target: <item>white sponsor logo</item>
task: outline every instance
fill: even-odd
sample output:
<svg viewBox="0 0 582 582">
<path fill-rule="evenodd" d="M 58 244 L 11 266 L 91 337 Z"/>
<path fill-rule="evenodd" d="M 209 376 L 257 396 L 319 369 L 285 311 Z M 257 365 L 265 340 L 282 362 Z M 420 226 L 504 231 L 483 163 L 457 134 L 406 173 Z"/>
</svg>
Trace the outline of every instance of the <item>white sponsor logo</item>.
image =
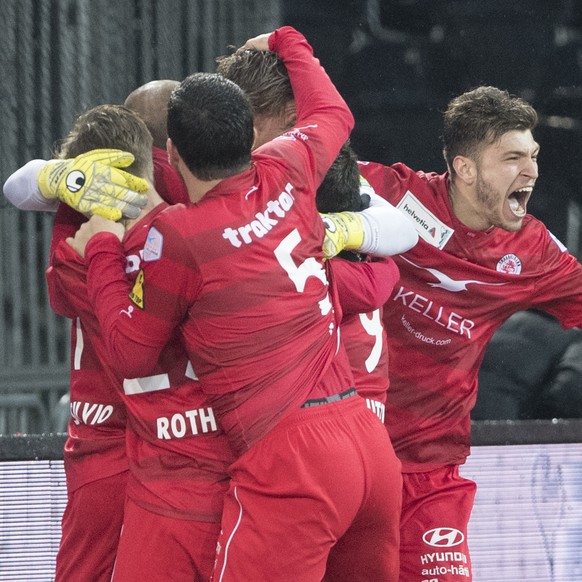
<svg viewBox="0 0 582 582">
<path fill-rule="evenodd" d="M 306 141 L 309 139 L 307 135 L 300 130 L 309 129 L 315 129 L 319 126 L 317 124 L 314 124 L 301 127 L 294 127 L 289 131 L 276 138 L 282 140 L 292 140 L 299 139 L 302 141 Z"/>
<path fill-rule="evenodd" d="M 143 251 L 143 260 L 147 262 L 155 261 L 161 259 L 163 244 L 163 236 L 155 227 L 151 227 L 146 238 L 146 240 Z"/>
<path fill-rule="evenodd" d="M 443 528 L 435 528 L 428 531 L 423 535 L 423 541 L 430 546 L 439 547 L 452 547 L 461 544 L 464 540 L 464 536 L 462 532 L 453 528 L 441 527 Z"/>
<path fill-rule="evenodd" d="M 277 200 L 272 200 L 268 201 L 266 209 L 255 214 L 256 220 L 252 220 L 250 223 L 237 228 L 227 227 L 223 233 L 223 238 L 229 241 L 234 247 L 238 248 L 253 241 L 253 235 L 257 238 L 261 238 L 267 234 L 278 224 L 280 219 L 284 218 L 293 205 L 295 200 L 292 192 L 294 187 L 289 183 L 287 183 L 283 192 L 281 192 Z"/>
<path fill-rule="evenodd" d="M 450 344 L 452 340 L 450 338 L 446 339 L 437 339 L 431 336 L 426 335 L 422 332 L 414 328 L 404 315 L 402 315 L 401 322 L 405 329 L 417 339 L 425 343 L 438 346 L 446 345 Z M 472 326 L 465 324 L 465 327 L 446 327 L 463 335 L 463 330 L 465 330 L 468 337 L 471 338 L 470 329 L 475 325 L 471 322 Z M 449 319 L 449 324 L 455 321 L 453 317 Z M 466 322 L 469 320 L 463 320 Z"/>
<path fill-rule="evenodd" d="M 393 298 L 394 301 L 400 301 L 403 305 L 440 325 L 448 330 L 461 335 L 466 335 L 471 338 L 471 329 L 475 328 L 475 323 L 471 320 L 465 318 L 461 315 L 436 304 L 431 300 L 413 291 L 405 291 L 404 287 L 401 287 Z M 402 317 L 403 323 L 412 334 L 414 332 L 409 327 L 404 317 Z"/>
<path fill-rule="evenodd" d="M 430 576 L 439 575 L 444 576 L 451 575 L 457 579 L 459 577 L 463 577 L 469 579 L 471 575 L 470 569 L 465 566 L 457 566 L 451 565 L 448 567 L 442 566 L 438 566 L 428 569 L 422 569 L 421 575 L 425 576 L 430 575 Z M 430 578 L 428 579 L 424 579 L 420 582 L 440 582 L 441 578 Z"/>
<path fill-rule="evenodd" d="M 509 274 L 513 274 L 517 275 L 521 273 L 522 265 L 520 259 L 516 255 L 512 254 L 505 254 L 499 261 L 496 267 L 497 271 Z"/>
<path fill-rule="evenodd" d="M 129 305 L 127 310 L 120 310 L 119 314 L 124 314 L 128 316 L 130 318 L 132 318 L 132 314 L 134 309 L 132 305 Z"/>
<path fill-rule="evenodd" d="M 464 552 L 454 551 L 441 551 L 439 552 L 434 552 L 425 554 L 421 556 L 421 564 L 424 565 L 436 563 L 449 562 L 466 563 L 468 562 L 467 557 Z"/>
<path fill-rule="evenodd" d="M 420 237 L 433 246 L 440 249 L 444 247 L 454 233 L 454 230 L 439 219 L 430 211 L 408 190 L 396 207 L 408 215 L 413 221 Z"/>
<path fill-rule="evenodd" d="M 376 414 L 381 421 L 384 422 L 385 416 L 385 405 L 378 401 L 372 399 L 366 398 L 366 404 L 368 408 L 375 414 Z"/>
<path fill-rule="evenodd" d="M 79 425 L 82 424 L 90 425 L 101 424 L 111 417 L 114 409 L 112 405 L 108 405 L 76 401 L 70 402 L 70 412 L 75 424 Z"/>
<path fill-rule="evenodd" d="M 490 283 L 477 280 L 456 280 L 441 272 L 436 269 L 424 267 L 417 265 L 408 259 L 401 255 L 400 256 L 401 258 L 416 268 L 430 272 L 438 281 L 438 283 L 427 283 L 430 287 L 441 288 L 451 292 L 467 291 L 467 284 L 473 284 L 495 286 L 505 285 L 507 283 Z"/>
<path fill-rule="evenodd" d="M 254 186 L 249 189 L 249 190 L 245 195 L 245 199 L 249 199 L 247 198 L 254 192 L 258 190 L 258 187 L 256 186 Z"/>
</svg>

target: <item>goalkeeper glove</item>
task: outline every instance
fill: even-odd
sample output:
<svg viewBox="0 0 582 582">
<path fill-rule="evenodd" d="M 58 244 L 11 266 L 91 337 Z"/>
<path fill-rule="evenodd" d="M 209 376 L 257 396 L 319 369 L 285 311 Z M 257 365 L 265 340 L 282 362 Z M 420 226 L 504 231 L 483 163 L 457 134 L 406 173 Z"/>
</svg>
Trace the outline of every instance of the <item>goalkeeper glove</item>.
<svg viewBox="0 0 582 582">
<path fill-rule="evenodd" d="M 73 208 L 84 214 L 92 215 L 96 214 L 112 220 L 119 220 L 123 216 L 135 219 L 147 202 L 147 197 L 144 193 L 148 188 L 148 183 L 143 179 L 119 169 L 127 167 L 132 164 L 135 158 L 131 153 L 113 149 L 96 149 L 80 155 L 73 159 L 51 160 L 38 172 L 37 181 L 41 194 L 48 199 L 58 198 Z"/>
<path fill-rule="evenodd" d="M 334 213 L 320 214 L 326 228 L 323 249 L 325 259 L 331 259 L 343 250 L 357 250 L 362 246 L 364 239 L 364 228 L 362 219 L 358 213 L 350 212 Z"/>
</svg>

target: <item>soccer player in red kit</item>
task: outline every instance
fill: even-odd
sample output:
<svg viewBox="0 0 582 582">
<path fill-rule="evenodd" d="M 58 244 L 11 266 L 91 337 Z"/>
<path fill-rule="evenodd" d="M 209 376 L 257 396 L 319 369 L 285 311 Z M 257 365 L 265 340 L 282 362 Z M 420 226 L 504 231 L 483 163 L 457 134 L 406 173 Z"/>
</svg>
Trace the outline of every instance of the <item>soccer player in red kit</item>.
<svg viewBox="0 0 582 582">
<path fill-rule="evenodd" d="M 342 337 L 354 376 L 356 388 L 371 409 L 383 420 L 388 378 L 388 355 L 385 330 L 381 321 L 381 310 L 375 302 L 377 293 L 370 293 L 370 287 L 362 288 L 361 279 L 356 279 L 348 273 L 354 264 L 378 271 L 377 282 L 382 281 L 388 294 L 399 277 L 394 261 L 361 261 L 368 252 L 361 248 L 356 252 L 344 251 L 340 256 L 348 256 L 356 261 L 334 260 L 327 264 L 333 271 L 340 295 L 343 315 L 340 328 Z M 254 111 L 255 127 L 261 128 L 254 144 L 261 144 L 290 128 L 295 120 L 295 100 L 285 65 L 275 53 L 262 53 L 251 49 L 219 57 L 217 71 L 240 86 L 249 97 Z M 385 212 L 376 219 L 385 229 L 386 233 L 376 238 L 382 239 L 380 254 L 376 248 L 371 254 L 390 256 L 403 252 L 416 244 L 417 236 L 409 237 L 414 227 L 412 221 L 378 196 L 365 180 L 361 180 L 356 154 L 347 141 L 341 149 L 317 191 L 316 204 L 321 213 L 338 213 L 358 210 L 362 216 L 368 212 L 362 200 L 372 200 L 372 206 Z M 328 222 L 328 217 L 324 217 L 324 224 Z"/>
<path fill-rule="evenodd" d="M 120 394 L 111 383 L 103 366 L 103 361 L 79 318 L 74 315 L 71 327 L 70 412 L 63 455 L 67 489 L 67 502 L 61 524 L 62 534 L 56 558 L 55 582 L 107 582 L 111 580 L 123 518 L 128 470 L 125 429 L 127 419 L 125 407 Z M 51 260 L 55 257 L 58 243 L 74 233 L 86 218 L 65 204 L 60 204 L 55 216 L 50 256 Z M 125 164 L 130 163 L 132 157 L 118 152 L 101 152 L 92 157 L 92 164 L 101 162 L 116 163 L 120 159 Z M 31 176 L 30 186 L 20 189 L 22 193 L 37 192 L 36 169 L 46 165 L 44 160 L 35 160 L 27 165 Z M 144 189 L 139 178 L 128 174 L 126 187 Z M 119 200 L 113 198 L 111 202 L 120 214 Z M 49 297 L 54 308 L 55 296 L 49 292 Z M 131 207 L 130 213 L 140 212 L 138 207 Z"/>
<path fill-rule="evenodd" d="M 343 275 L 343 270 L 354 264 L 385 268 L 384 281 L 390 291 L 399 279 L 398 269 L 391 258 L 370 261 L 365 255 L 351 251 L 344 251 L 329 262 L 335 276 L 339 293 L 346 298 L 342 302 L 343 316 L 339 327 L 359 395 L 364 398 L 369 409 L 383 422 L 387 390 L 389 386 L 388 371 L 388 356 L 386 334 L 381 318 L 381 309 L 374 304 L 363 310 L 360 302 L 352 308 L 347 298 L 359 296 L 358 288 L 352 284 L 353 278 Z M 316 204 L 320 212 L 361 211 L 369 205 L 371 200 L 376 204 L 386 204 L 360 175 L 356 154 L 346 142 L 317 190 Z M 357 566 L 353 562 L 353 552 L 350 539 L 341 538 L 331 551 L 325 578 L 325 582 L 341 579 L 349 580 L 358 578 Z"/>
<path fill-rule="evenodd" d="M 110 581 L 115 560 L 123 516 L 128 468 L 126 453 L 126 409 L 116 380 L 111 380 L 103 363 L 108 360 L 97 354 L 87 328 L 77 316 L 80 312 L 75 301 L 83 302 L 83 295 L 78 293 L 79 282 L 74 278 L 70 297 L 50 293 L 51 303 L 58 313 L 73 318 L 71 329 L 71 417 L 68 424 L 68 436 L 64 450 L 64 459 L 68 498 L 62 522 L 62 536 L 56 559 L 55 581 Z M 61 147 L 61 156 L 80 151 L 79 161 L 73 163 L 78 170 L 84 170 L 86 181 L 84 187 L 74 193 L 79 198 L 72 200 L 72 190 L 66 190 L 65 202 L 87 212 L 101 212 L 110 217 L 125 215 L 135 218 L 143 205 L 131 188 L 144 190 L 148 185 L 138 177 L 118 169 L 132 163 L 134 156 L 117 151 L 102 150 L 85 154 L 92 142 L 93 147 L 114 143 L 117 133 L 113 132 L 105 139 L 102 134 L 93 134 L 81 125 L 82 117 L 69 140 L 86 139 L 73 147 Z M 167 99 L 179 82 L 163 80 L 150 83 L 135 90 L 127 99 L 128 105 L 142 116 L 148 113 L 147 128 L 159 137 L 152 147 L 155 183 L 162 195 L 173 204 L 188 200 L 184 184 L 168 162 L 164 143 L 158 135 L 165 128 Z M 37 181 L 38 175 L 48 164 L 43 160 L 33 160 L 8 179 L 3 189 L 10 200 L 23 209 L 56 211 L 50 255 L 52 261 L 62 257 L 62 253 L 76 256 L 63 241 L 73 235 L 87 217 L 55 198 L 47 199 L 39 189 Z M 107 113 L 96 110 L 91 120 L 99 130 L 99 122 L 110 121 Z M 49 271 L 49 290 L 59 270 Z M 107 183 L 105 188 L 92 185 Z M 131 143 L 127 138 L 121 144 Z"/>
<path fill-rule="evenodd" d="M 382 277 L 390 294 L 399 278 L 399 273 L 395 263 L 390 257 L 372 260 L 363 253 L 351 251 L 343 251 L 329 263 L 334 272 L 339 293 L 342 298 L 342 311 L 343 315 L 340 328 L 342 337 L 354 376 L 355 384 L 359 394 L 366 399 L 367 406 L 384 422 L 386 394 L 389 386 L 388 371 L 388 354 L 386 334 L 381 317 L 382 309 L 371 303 L 363 310 L 360 295 L 364 295 L 366 291 L 361 291 L 351 283 L 354 278 L 343 275 L 342 270 L 353 264 L 375 267 L 384 266 Z M 325 213 L 350 211 L 359 212 L 372 205 L 388 205 L 360 175 L 356 154 L 347 142 L 342 148 L 317 191 L 316 203 L 319 211 Z M 405 252 L 405 247 L 393 248 L 389 255 Z M 357 304 L 350 305 L 350 296 L 357 300 Z"/>
<path fill-rule="evenodd" d="M 119 519 L 123 518 L 123 530 L 117 553 L 113 579 L 125 582 L 147 579 L 184 580 L 207 580 L 214 564 L 215 542 L 219 532 L 223 497 L 228 485 L 227 467 L 233 460 L 228 444 L 205 397 L 199 388 L 194 371 L 178 338 L 172 338 L 159 356 L 156 368 L 146 377 L 124 378 L 107 366 L 108 356 L 94 311 L 86 292 L 86 266 L 81 258 L 61 237 L 55 243 L 47 276 L 52 305 L 58 313 L 76 319 L 102 365 L 103 373 L 99 387 L 89 386 L 87 398 L 94 399 L 100 387 L 118 395 L 127 409 L 127 429 L 122 433 L 129 463 L 127 490 L 121 487 L 119 493 L 123 500 L 127 494 L 125 513 L 119 508 Z M 93 108 L 79 117 L 61 147 L 61 155 L 75 157 L 84 153 L 87 148 L 122 146 L 137 158 L 129 169 L 151 181 L 154 174 L 151 152 L 151 137 L 146 126 L 137 115 L 125 107 L 106 105 Z M 128 229 L 124 241 L 126 273 L 131 280 L 138 278 L 149 224 L 168 206 L 151 187 L 148 191 L 148 203 L 138 220 L 126 225 Z M 119 529 L 109 542 L 117 545 Z M 148 554 L 147 562 L 136 548 Z M 84 354 L 79 352 L 80 361 L 84 362 Z"/>
<path fill-rule="evenodd" d="M 128 469 L 125 441 L 126 412 L 120 394 L 112 388 L 99 356 L 79 319 L 75 318 L 71 326 L 70 416 L 67 429 L 68 437 L 65 443 L 63 456 L 67 490 L 67 502 L 61 524 L 62 534 L 56 559 L 55 582 L 73 582 L 106 581 L 111 579 L 123 517 Z"/>
<path fill-rule="evenodd" d="M 513 313 L 533 307 L 556 316 L 564 327 L 582 326 L 582 266 L 541 222 L 525 212 L 538 175 L 537 159 L 539 148 L 532 133 L 538 118 L 532 106 L 494 87 L 479 87 L 452 100 L 444 115 L 444 154 L 449 171 L 441 175 L 412 170 L 400 163 L 389 166 L 361 162 L 360 170 L 377 192 L 415 220 L 421 240 L 415 247 L 396 258 L 401 278 L 383 311 L 389 339 L 391 386 L 387 396 L 386 425 L 403 467 L 403 505 L 401 535 L 401 581 L 434 580 L 441 582 L 468 581 L 472 578 L 467 538 L 467 527 L 476 488 L 475 483 L 459 476 L 459 465 L 464 463 L 470 451 L 470 412 L 476 400 L 478 370 L 487 343 L 498 327 Z"/>
<path fill-rule="evenodd" d="M 88 151 L 79 161 L 72 161 L 68 171 L 79 170 L 85 174 L 86 182 L 82 188 L 55 188 L 55 184 L 47 181 L 43 190 L 39 189 L 37 178 L 40 170 L 46 166 L 46 160 L 38 159 L 30 161 L 10 176 L 4 184 L 3 190 L 7 200 L 20 210 L 57 212 L 63 201 L 75 211 L 64 210 L 65 214 L 58 222 L 62 227 L 66 224 L 72 228 L 74 233 L 86 217 L 96 213 L 113 220 L 123 217 L 133 219 L 137 217 L 148 199 L 142 192 L 148 189 L 139 178 L 121 169 L 132 163 L 132 156 L 127 156 L 119 152 L 92 152 Z M 187 203 L 189 199 L 184 183 L 177 172 L 169 163 L 166 148 L 167 133 L 166 129 L 167 103 L 171 93 L 180 82 L 172 80 L 154 80 L 138 87 L 127 96 L 124 105 L 138 114 L 145 122 L 153 138 L 152 153 L 154 168 L 154 177 L 158 194 L 169 203 Z"/>
<path fill-rule="evenodd" d="M 335 295 L 322 264 L 323 227 L 315 206 L 315 190 L 353 127 L 351 114 L 301 35 L 288 26 L 248 42 L 252 47 L 277 51 L 287 66 L 296 97 L 297 123 L 292 130 L 250 154 L 253 138 L 252 113 L 246 97 L 235 84 L 215 74 L 190 75 L 172 95 L 168 112 L 169 158 L 183 175 L 193 206 L 168 209 L 155 220 L 149 231 L 139 285 L 129 288 L 119 264 L 121 227 L 96 216 L 82 227 L 71 244 L 87 258 L 89 292 L 115 364 L 127 376 L 146 373 L 177 326 L 180 330 L 192 363 L 238 458 L 230 468 L 231 486 L 226 496 L 214 580 L 322 580 L 330 548 L 343 536 L 351 536 L 358 579 L 394 580 L 398 570 L 398 518 L 400 511 L 400 473 L 391 467 L 390 444 L 382 424 L 355 392 L 347 359 L 337 333 L 338 314 L 332 301 Z"/>
<path fill-rule="evenodd" d="M 128 469 L 125 440 L 126 411 L 120 395 L 109 381 L 101 360 L 79 319 L 74 318 L 71 325 L 70 414 L 63 456 L 67 490 L 67 502 L 61 524 L 62 534 L 56 558 L 55 582 L 108 582 L 111 578 L 123 517 Z M 55 216 L 50 257 L 54 257 L 56 244 L 73 234 L 85 218 L 65 204 L 61 204 Z M 23 194 L 37 191 L 37 169 L 47 164 L 44 160 L 32 160 L 14 180 L 13 189 Z M 133 157 L 123 153 L 102 151 L 90 156 L 92 165 L 105 159 L 115 165 L 121 160 L 123 165 L 130 163 Z M 126 186 L 143 189 L 146 183 L 128 173 Z M 114 197 L 111 202 L 120 214 L 119 201 Z M 139 212 L 138 206 L 129 209 L 130 213 Z M 117 170 L 109 168 L 109 177 Z M 51 303 L 55 298 L 49 293 Z"/>
</svg>

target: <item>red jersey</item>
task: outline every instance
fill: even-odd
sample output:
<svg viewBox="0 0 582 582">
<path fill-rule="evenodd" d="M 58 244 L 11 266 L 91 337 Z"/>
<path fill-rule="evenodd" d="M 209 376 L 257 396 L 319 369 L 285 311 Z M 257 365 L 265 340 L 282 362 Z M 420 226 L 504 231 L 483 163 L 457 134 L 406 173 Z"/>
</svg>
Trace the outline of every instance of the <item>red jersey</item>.
<svg viewBox="0 0 582 582">
<path fill-rule="evenodd" d="M 47 278 L 51 306 L 57 314 L 73 319 L 71 330 L 71 368 L 70 389 L 71 417 L 68 424 L 68 438 L 64 448 L 64 457 L 68 490 L 73 491 L 86 483 L 122 472 L 129 467 L 126 457 L 125 428 L 126 416 L 124 404 L 119 391 L 110 382 L 93 347 L 91 337 L 84 332 L 84 327 L 77 317 L 79 312 L 69 300 L 68 292 L 55 288 L 54 272 L 49 268 Z M 169 203 L 186 202 L 188 198 L 183 181 L 168 161 L 166 151 L 153 147 L 154 179 L 157 189 Z M 65 204 L 60 204 L 55 217 L 50 252 L 50 265 L 58 245 L 68 237 L 72 237 L 83 222 L 87 220 L 85 216 Z"/>
<path fill-rule="evenodd" d="M 395 449 L 403 464 L 404 471 L 427 471 L 443 465 L 463 463 L 470 451 L 470 412 L 475 403 L 478 371 L 488 341 L 499 326 L 513 313 L 533 307 L 550 313 L 559 319 L 564 327 L 582 325 L 582 266 L 540 221 L 527 215 L 519 232 L 510 232 L 497 228 L 480 231 L 471 230 L 456 219 L 449 202 L 446 174 L 415 172 L 402 164 L 388 166 L 372 163 L 360 163 L 360 170 L 377 192 L 415 220 L 420 237 L 417 245 L 395 259 L 400 271 L 400 281 L 383 309 L 390 351 L 390 387 L 386 409 L 386 423 Z"/>
<path fill-rule="evenodd" d="M 88 483 L 118 474 L 129 469 L 125 451 L 125 434 L 126 412 L 120 395 L 111 390 L 109 381 L 104 372 L 98 355 L 95 351 L 90 337 L 79 319 L 75 318 L 72 324 L 71 341 L 70 400 L 70 418 L 67 429 L 68 436 L 64 449 L 65 472 L 67 481 L 67 490 L 71 492 Z"/>
<path fill-rule="evenodd" d="M 64 241 L 66 237 L 73 236 L 86 217 L 64 204 L 60 204 L 56 213 L 51 243 L 50 266 L 46 273 L 50 303 L 56 313 L 73 320 L 71 325 L 70 384 L 70 404 L 71 416 L 68 423 L 68 436 L 64 449 L 64 458 L 67 489 L 71 492 L 88 483 L 120 473 L 128 469 L 125 447 L 126 412 L 121 396 L 113 387 L 94 348 L 91 334 L 87 332 L 67 296 L 61 292 L 52 266 L 59 244 L 68 246 Z"/>
<path fill-rule="evenodd" d="M 169 208 L 154 221 L 144 252 L 142 282 L 129 293 L 127 283 L 119 277 L 119 242 L 108 233 L 93 237 L 86 250 L 90 296 L 95 305 L 116 366 L 132 376 L 149 367 L 176 327 L 180 328 L 190 359 L 236 453 L 241 453 L 268 432 L 286 414 L 299 408 L 307 399 L 340 393 L 354 383 L 338 333 L 338 317 L 332 305 L 333 287 L 329 284 L 323 264 L 322 243 L 325 229 L 315 206 L 315 192 L 354 124 L 351 113 L 319 65 L 302 35 L 287 26 L 270 35 L 270 48 L 280 54 L 289 71 L 297 106 L 297 125 L 292 130 L 253 152 L 251 169 L 222 181 L 193 206 Z"/>
<path fill-rule="evenodd" d="M 152 511 L 175 517 L 200 521 L 219 521 L 223 496 L 228 484 L 226 469 L 233 459 L 229 447 L 212 410 L 199 388 L 195 373 L 177 336 L 168 342 L 151 373 L 146 377 L 125 379 L 106 365 L 102 366 L 99 382 L 85 387 L 94 402 L 99 391 L 108 391 L 124 401 L 127 412 L 127 454 L 130 470 L 127 493 L 137 504 Z M 86 333 L 95 349 L 99 361 L 108 362 L 108 356 L 97 320 L 86 293 L 86 264 L 67 243 L 63 241 L 55 249 L 50 276 L 53 293 L 68 306 L 69 312 L 79 315 Z M 126 253 L 124 270 L 130 279 L 135 279 L 140 271 L 144 244 L 151 221 L 168 205 L 160 204 L 127 232 L 123 242 Z"/>
<path fill-rule="evenodd" d="M 180 175 L 169 162 L 167 151 L 154 146 L 152 148 L 152 155 L 154 167 L 154 176 L 155 186 L 158 193 L 165 201 L 171 204 L 181 203 L 188 204 L 189 200 L 188 192 Z"/>
<path fill-rule="evenodd" d="M 382 300 L 375 302 L 375 298 L 387 300 L 399 277 L 398 269 L 391 257 L 381 261 L 364 263 L 353 263 L 337 257 L 330 262 L 335 273 L 343 315 L 340 327 L 341 338 L 344 343 L 354 377 L 356 390 L 366 401 L 367 406 L 384 422 L 386 395 L 389 385 L 389 357 L 386 334 L 382 320 Z M 367 267 L 372 269 L 368 287 L 360 287 L 354 273 L 346 270 L 355 266 L 360 268 Z"/>
</svg>

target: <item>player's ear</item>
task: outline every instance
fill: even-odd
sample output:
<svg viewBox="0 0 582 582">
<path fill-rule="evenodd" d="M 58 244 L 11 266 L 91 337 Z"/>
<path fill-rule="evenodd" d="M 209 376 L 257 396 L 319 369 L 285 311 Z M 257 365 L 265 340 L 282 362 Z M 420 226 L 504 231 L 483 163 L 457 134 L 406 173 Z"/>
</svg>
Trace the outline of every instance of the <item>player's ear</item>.
<svg viewBox="0 0 582 582">
<path fill-rule="evenodd" d="M 177 170 L 178 170 L 181 158 L 177 149 L 170 138 L 168 138 L 166 143 L 169 163 Z"/>
<path fill-rule="evenodd" d="M 475 182 L 477 175 L 477 168 L 475 162 L 471 159 L 467 157 L 459 155 L 453 159 L 453 166 L 455 173 L 461 181 L 462 180 L 466 185 L 471 185 Z"/>
</svg>

